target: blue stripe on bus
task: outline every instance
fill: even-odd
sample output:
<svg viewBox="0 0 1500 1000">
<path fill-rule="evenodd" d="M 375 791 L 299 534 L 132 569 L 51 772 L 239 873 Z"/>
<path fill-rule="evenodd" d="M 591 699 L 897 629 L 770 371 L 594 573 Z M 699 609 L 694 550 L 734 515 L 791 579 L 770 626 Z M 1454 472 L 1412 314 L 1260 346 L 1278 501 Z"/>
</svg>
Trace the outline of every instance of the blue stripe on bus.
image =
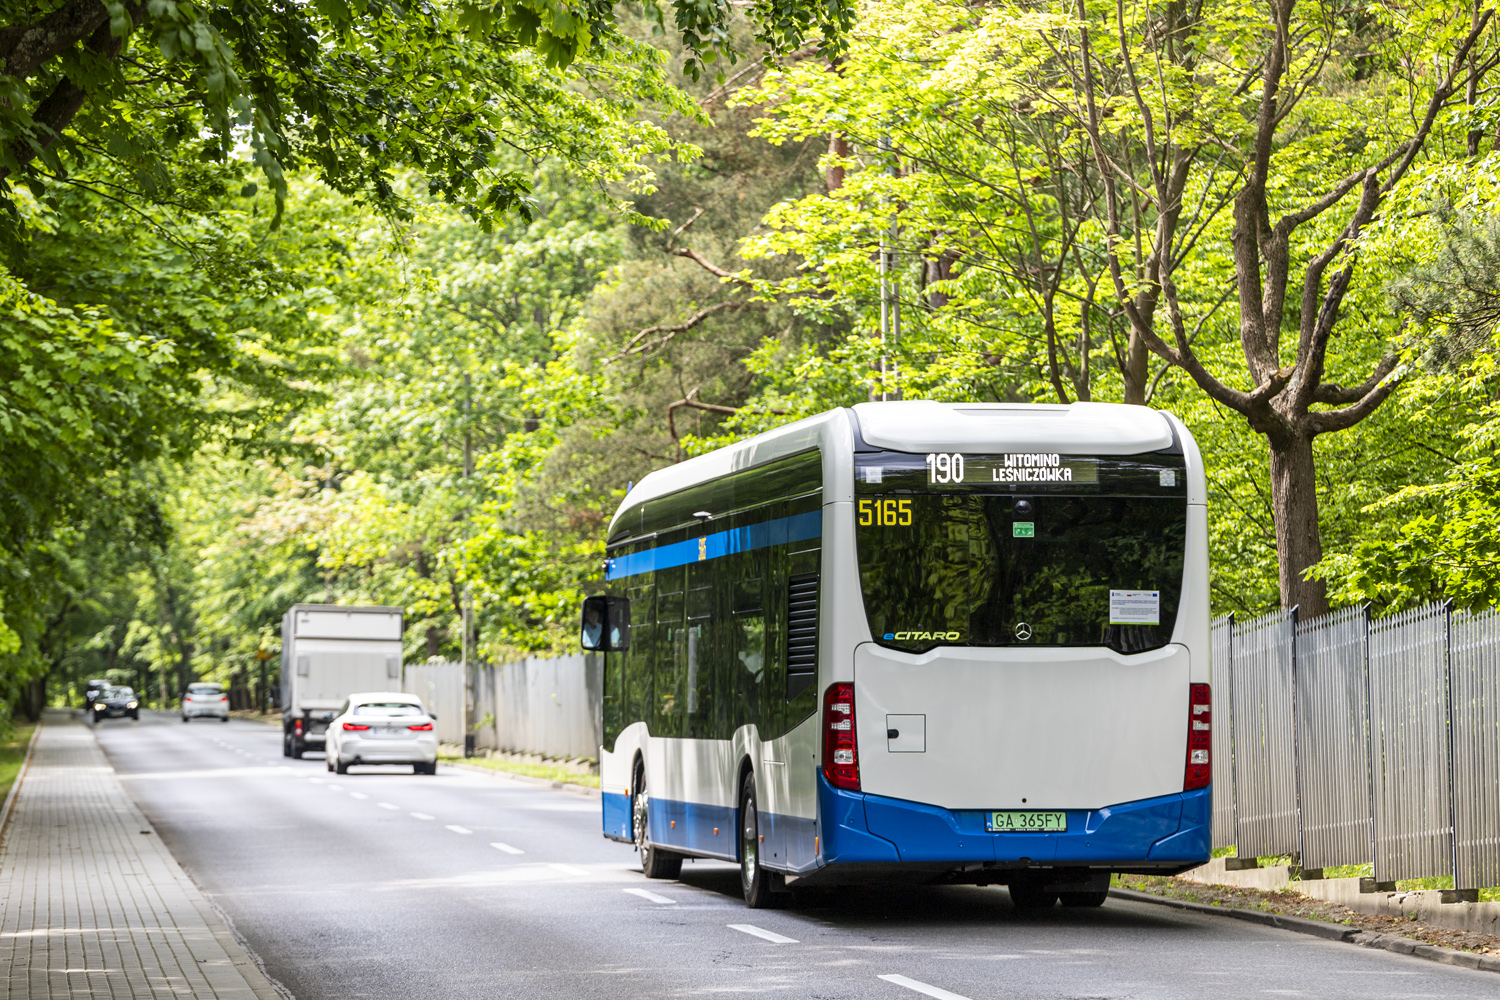
<svg viewBox="0 0 1500 1000">
<path fill-rule="evenodd" d="M 818 510 L 715 533 L 606 560 L 606 580 L 614 580 L 768 547 L 821 537 L 822 512 Z"/>
</svg>

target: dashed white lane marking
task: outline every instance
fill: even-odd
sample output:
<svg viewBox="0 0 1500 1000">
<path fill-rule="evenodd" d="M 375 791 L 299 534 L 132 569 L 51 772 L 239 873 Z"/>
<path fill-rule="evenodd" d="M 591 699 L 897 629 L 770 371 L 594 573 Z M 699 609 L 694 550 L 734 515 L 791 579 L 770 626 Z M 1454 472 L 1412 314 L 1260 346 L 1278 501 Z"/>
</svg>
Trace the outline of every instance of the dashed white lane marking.
<svg viewBox="0 0 1500 1000">
<path fill-rule="evenodd" d="M 458 834 L 469 835 L 473 833 L 473 831 L 460 825 L 448 825 L 444 828 Z"/>
<path fill-rule="evenodd" d="M 970 1000 L 967 997 L 896 974 L 878 975 L 879 979 L 901 986 L 937 1000 Z"/>
<path fill-rule="evenodd" d="M 366 793 L 355 791 L 349 793 L 351 797 L 358 799 L 368 799 L 369 797 Z"/>
<path fill-rule="evenodd" d="M 408 814 L 413 818 L 425 821 L 430 821 L 435 820 L 435 817 L 429 814 L 418 812 L 412 812 Z"/>
<path fill-rule="evenodd" d="M 549 867 L 566 874 L 577 876 L 584 876 L 590 874 L 587 870 L 576 866 L 559 863 L 550 863 Z"/>
<path fill-rule="evenodd" d="M 745 924 L 728 924 L 729 928 L 767 941 L 772 943 L 781 944 L 798 943 L 797 939 L 793 939 L 753 925 Z"/>
<path fill-rule="evenodd" d="M 317 784 L 321 784 L 325 783 L 325 779 L 314 777 L 309 779 L 309 783 Z"/>
<path fill-rule="evenodd" d="M 376 804 L 382 808 L 399 811 L 400 807 L 387 802 L 380 802 Z"/>
<path fill-rule="evenodd" d="M 645 889 L 637 888 L 625 888 L 624 892 L 634 895 L 656 904 L 676 904 L 676 900 L 657 894 Z"/>
<path fill-rule="evenodd" d="M 526 853 L 522 850 L 501 842 L 492 842 L 491 846 L 505 853 L 515 855 L 520 855 Z"/>
<path fill-rule="evenodd" d="M 342 790 L 344 786 L 337 784 L 333 783 L 329 783 L 327 787 L 331 790 Z"/>
</svg>

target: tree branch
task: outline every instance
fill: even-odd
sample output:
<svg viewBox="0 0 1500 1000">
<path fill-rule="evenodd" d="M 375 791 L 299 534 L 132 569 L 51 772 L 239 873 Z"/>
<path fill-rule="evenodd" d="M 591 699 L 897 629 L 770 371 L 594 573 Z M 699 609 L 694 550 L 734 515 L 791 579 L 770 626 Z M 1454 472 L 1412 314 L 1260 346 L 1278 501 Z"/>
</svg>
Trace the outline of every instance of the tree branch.
<svg viewBox="0 0 1500 1000">
<path fill-rule="evenodd" d="M 614 358 L 620 359 L 629 355 L 644 353 L 662 346 L 669 341 L 678 333 L 684 332 L 698 326 L 707 318 L 721 311 L 751 308 L 765 308 L 765 303 L 750 302 L 726 301 L 703 308 L 682 323 L 669 325 L 656 325 L 643 329 L 633 336 Z M 653 342 L 642 345 L 641 340 L 653 334 L 666 334 Z"/>
<path fill-rule="evenodd" d="M 1354 404 L 1337 410 L 1315 412 L 1309 415 L 1309 425 L 1313 435 L 1343 430 L 1353 426 L 1375 411 L 1398 386 L 1402 380 L 1402 375 L 1389 376 Z"/>
<path fill-rule="evenodd" d="M 1399 356 L 1391 354 L 1382 359 L 1377 365 L 1370 377 L 1358 386 L 1344 387 L 1335 383 L 1319 384 L 1313 393 L 1312 402 L 1331 405 L 1344 406 L 1357 402 L 1376 388 L 1399 364 Z"/>
<path fill-rule="evenodd" d="M 692 260 L 706 270 L 726 281 L 742 285 L 746 287 L 752 287 L 752 282 L 741 276 L 728 271 L 709 261 L 696 251 L 690 248 L 674 248 L 667 251 L 672 255 L 679 256 Z"/>
<path fill-rule="evenodd" d="M 6 29 L 0 36 L 0 63 L 3 67 L 3 73 L 24 80 L 30 77 L 45 63 L 94 33 L 102 25 L 108 27 L 110 15 L 101 0 L 75 0 L 48 14 L 30 26 Z M 133 18 L 138 12 L 138 8 L 130 11 Z"/>
</svg>

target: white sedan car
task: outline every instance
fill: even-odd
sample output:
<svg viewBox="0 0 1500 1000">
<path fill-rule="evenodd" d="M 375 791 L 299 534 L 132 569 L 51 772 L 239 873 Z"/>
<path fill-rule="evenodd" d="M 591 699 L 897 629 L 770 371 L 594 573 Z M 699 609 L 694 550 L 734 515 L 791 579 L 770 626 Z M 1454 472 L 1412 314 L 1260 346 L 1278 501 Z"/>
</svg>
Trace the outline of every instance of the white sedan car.
<svg viewBox="0 0 1500 1000">
<path fill-rule="evenodd" d="M 346 775 L 349 766 L 357 764 L 412 764 L 415 774 L 435 774 L 438 744 L 432 716 L 416 696 L 395 692 L 376 692 L 351 695 L 328 725 L 325 747 L 328 770 Z"/>
<path fill-rule="evenodd" d="M 183 723 L 189 722 L 191 718 L 206 716 L 219 719 L 224 722 L 229 722 L 229 700 L 221 685 L 212 683 L 194 683 L 189 685 L 182 697 L 181 714 Z"/>
</svg>

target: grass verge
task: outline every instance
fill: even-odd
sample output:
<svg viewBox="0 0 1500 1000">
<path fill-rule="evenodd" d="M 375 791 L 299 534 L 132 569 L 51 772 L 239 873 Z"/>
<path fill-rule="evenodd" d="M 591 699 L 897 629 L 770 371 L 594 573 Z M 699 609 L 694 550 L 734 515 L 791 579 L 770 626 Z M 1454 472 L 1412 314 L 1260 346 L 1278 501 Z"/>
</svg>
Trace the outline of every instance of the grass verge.
<svg viewBox="0 0 1500 1000">
<path fill-rule="evenodd" d="M 552 764 L 514 762 L 496 758 L 477 757 L 465 759 L 461 753 L 439 753 L 441 761 L 482 767 L 503 772 L 593 788 L 600 788 L 600 776 L 593 774 L 584 774 L 569 768 Z"/>
<path fill-rule="evenodd" d="M 2 802 L 16 779 L 25 758 L 27 747 L 35 729 L 35 725 L 17 725 L 13 727 L 11 739 L 0 744 L 0 802 Z"/>
</svg>

